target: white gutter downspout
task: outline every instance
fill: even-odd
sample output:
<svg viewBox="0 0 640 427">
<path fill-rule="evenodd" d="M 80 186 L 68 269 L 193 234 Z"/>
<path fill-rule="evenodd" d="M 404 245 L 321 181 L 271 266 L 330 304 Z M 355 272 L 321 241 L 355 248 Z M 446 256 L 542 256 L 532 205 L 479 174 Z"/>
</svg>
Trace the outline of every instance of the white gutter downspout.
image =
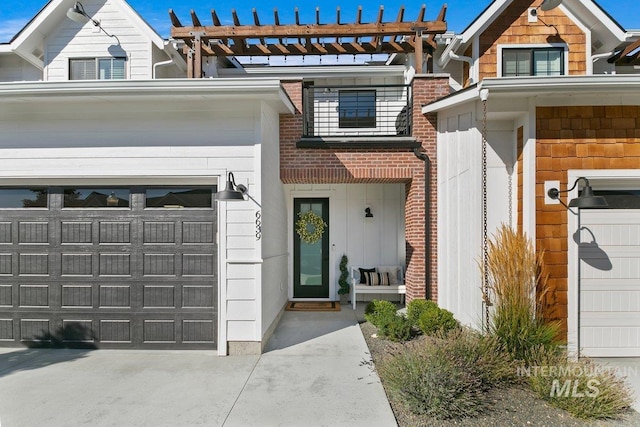
<svg viewBox="0 0 640 427">
<path fill-rule="evenodd" d="M 156 79 L 157 68 L 161 66 L 164 66 L 174 64 L 175 62 L 172 56 L 171 59 L 164 61 L 158 62 L 153 65 L 153 73 L 152 78 L 155 79 Z"/>
<path fill-rule="evenodd" d="M 615 52 L 611 51 L 613 52 L 608 52 L 592 55 L 591 58 L 593 63 L 597 62 L 599 59 L 612 56 Z"/>
</svg>

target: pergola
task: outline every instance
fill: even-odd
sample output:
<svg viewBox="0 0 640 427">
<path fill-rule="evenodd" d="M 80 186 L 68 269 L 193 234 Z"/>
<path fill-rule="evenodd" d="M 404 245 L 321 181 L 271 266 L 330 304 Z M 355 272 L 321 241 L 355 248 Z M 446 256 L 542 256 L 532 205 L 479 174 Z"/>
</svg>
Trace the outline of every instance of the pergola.
<svg viewBox="0 0 640 427">
<path fill-rule="evenodd" d="M 424 21 L 426 6 L 422 6 L 415 21 L 404 21 L 404 6 L 401 6 L 395 21 L 383 21 L 384 6 L 380 6 L 376 22 L 362 22 L 362 7 L 358 6 L 355 22 L 341 23 L 341 8 L 336 8 L 336 23 L 320 23 L 320 7 L 315 8 L 315 23 L 300 23 L 298 8 L 295 8 L 295 24 L 280 24 L 278 9 L 274 9 L 274 24 L 262 25 L 255 7 L 253 11 L 253 24 L 242 25 L 235 10 L 232 10 L 233 25 L 222 25 L 215 10 L 211 9 L 212 26 L 203 26 L 195 11 L 190 11 L 192 26 L 184 26 L 172 10 L 168 11 L 172 22 L 171 37 L 185 41 L 184 51 L 187 61 L 189 78 L 202 78 L 202 60 L 204 56 L 234 57 L 245 56 L 260 56 L 370 54 L 415 53 L 417 71 L 422 69 L 424 51 L 431 54 L 436 47 L 435 35 L 444 33 L 447 28 L 445 17 L 447 7 L 444 3 L 435 21 Z"/>
<path fill-rule="evenodd" d="M 610 58 L 609 57 L 609 62 L 614 63 L 618 65 L 640 65 L 640 38 L 634 42 L 629 44 L 623 49 L 622 49 Z"/>
</svg>

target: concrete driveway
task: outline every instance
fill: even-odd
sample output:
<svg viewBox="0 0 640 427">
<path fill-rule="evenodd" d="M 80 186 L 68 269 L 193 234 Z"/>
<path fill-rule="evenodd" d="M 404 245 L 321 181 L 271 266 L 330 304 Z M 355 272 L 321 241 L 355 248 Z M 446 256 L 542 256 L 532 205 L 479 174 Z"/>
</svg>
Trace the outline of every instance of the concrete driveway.
<svg viewBox="0 0 640 427">
<path fill-rule="evenodd" d="M 267 352 L 260 356 L 218 357 L 214 351 L 177 351 L 0 349 L 0 422 L 2 427 L 43 426 L 226 426 L 395 426 L 396 422 L 377 374 L 370 368 L 368 350 L 352 309 L 344 308 L 341 312 L 312 313 L 286 312 L 271 341 Z"/>
</svg>

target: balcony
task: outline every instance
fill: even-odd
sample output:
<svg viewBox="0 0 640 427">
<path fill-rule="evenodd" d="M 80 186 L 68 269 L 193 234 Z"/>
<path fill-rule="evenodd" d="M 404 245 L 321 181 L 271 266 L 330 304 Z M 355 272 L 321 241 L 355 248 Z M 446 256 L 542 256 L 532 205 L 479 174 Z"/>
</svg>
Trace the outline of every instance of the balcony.
<svg viewBox="0 0 640 427">
<path fill-rule="evenodd" d="M 420 146 L 412 136 L 412 97 L 410 85 L 346 86 L 322 86 L 308 85 L 303 87 L 303 97 L 304 125 L 303 136 L 297 144 L 298 148 L 320 148 L 373 147 L 414 148 Z"/>
</svg>

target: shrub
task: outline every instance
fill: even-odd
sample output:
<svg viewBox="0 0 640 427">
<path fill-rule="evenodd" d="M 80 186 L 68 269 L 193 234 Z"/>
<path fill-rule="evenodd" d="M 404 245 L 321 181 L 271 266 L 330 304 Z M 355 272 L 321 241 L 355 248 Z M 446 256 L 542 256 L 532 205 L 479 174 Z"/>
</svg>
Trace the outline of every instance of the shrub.
<svg viewBox="0 0 640 427">
<path fill-rule="evenodd" d="M 411 301 L 407 305 L 407 317 L 413 326 L 417 328 L 418 326 L 418 320 L 420 316 L 424 311 L 428 309 L 432 309 L 438 305 L 434 302 L 429 300 L 420 299 L 416 299 Z"/>
<path fill-rule="evenodd" d="M 546 294 L 548 290 L 542 252 L 536 254 L 531 241 L 527 237 L 504 225 L 488 243 L 487 262 L 488 294 L 484 296 L 492 307 L 488 328 L 489 333 L 497 337 L 514 359 L 529 361 L 532 349 L 542 346 L 554 345 L 559 328 L 559 323 L 544 323 L 542 312 Z"/>
<path fill-rule="evenodd" d="M 349 275 L 347 266 L 348 262 L 348 257 L 344 254 L 343 254 L 340 261 L 339 265 L 340 275 L 338 281 L 339 286 L 338 295 L 346 295 L 350 293 L 350 284 L 348 280 Z"/>
<path fill-rule="evenodd" d="M 378 334 L 392 341 L 406 341 L 411 338 L 412 326 L 410 321 L 404 316 L 396 313 L 386 324 L 383 324 L 378 327 Z"/>
<path fill-rule="evenodd" d="M 418 327 L 424 334 L 431 335 L 439 332 L 445 334 L 450 331 L 456 329 L 459 325 L 451 312 L 445 309 L 442 309 L 434 305 L 433 307 L 429 307 L 421 313 L 418 319 Z"/>
<path fill-rule="evenodd" d="M 486 338 L 467 330 L 460 329 L 444 337 L 421 341 L 407 346 L 404 352 L 385 357 L 380 363 L 379 372 L 389 392 L 415 414 L 431 416 L 442 419 L 471 417 L 481 414 L 493 404 L 487 390 L 512 380 L 515 375 L 514 363 L 494 338 Z"/>
<path fill-rule="evenodd" d="M 529 382 L 533 390 L 541 397 L 555 406 L 565 410 L 577 417 L 585 419 L 606 419 L 618 417 L 629 408 L 632 403 L 631 392 L 623 379 L 617 376 L 614 369 L 604 368 L 597 365 L 589 359 L 569 360 L 566 353 L 553 348 L 540 347 L 532 351 L 532 362 L 536 364 L 530 368 Z"/>
<path fill-rule="evenodd" d="M 389 323 L 396 315 L 397 311 L 395 304 L 389 301 L 379 300 L 372 300 L 367 305 L 365 309 L 365 319 L 378 328 Z"/>
</svg>

